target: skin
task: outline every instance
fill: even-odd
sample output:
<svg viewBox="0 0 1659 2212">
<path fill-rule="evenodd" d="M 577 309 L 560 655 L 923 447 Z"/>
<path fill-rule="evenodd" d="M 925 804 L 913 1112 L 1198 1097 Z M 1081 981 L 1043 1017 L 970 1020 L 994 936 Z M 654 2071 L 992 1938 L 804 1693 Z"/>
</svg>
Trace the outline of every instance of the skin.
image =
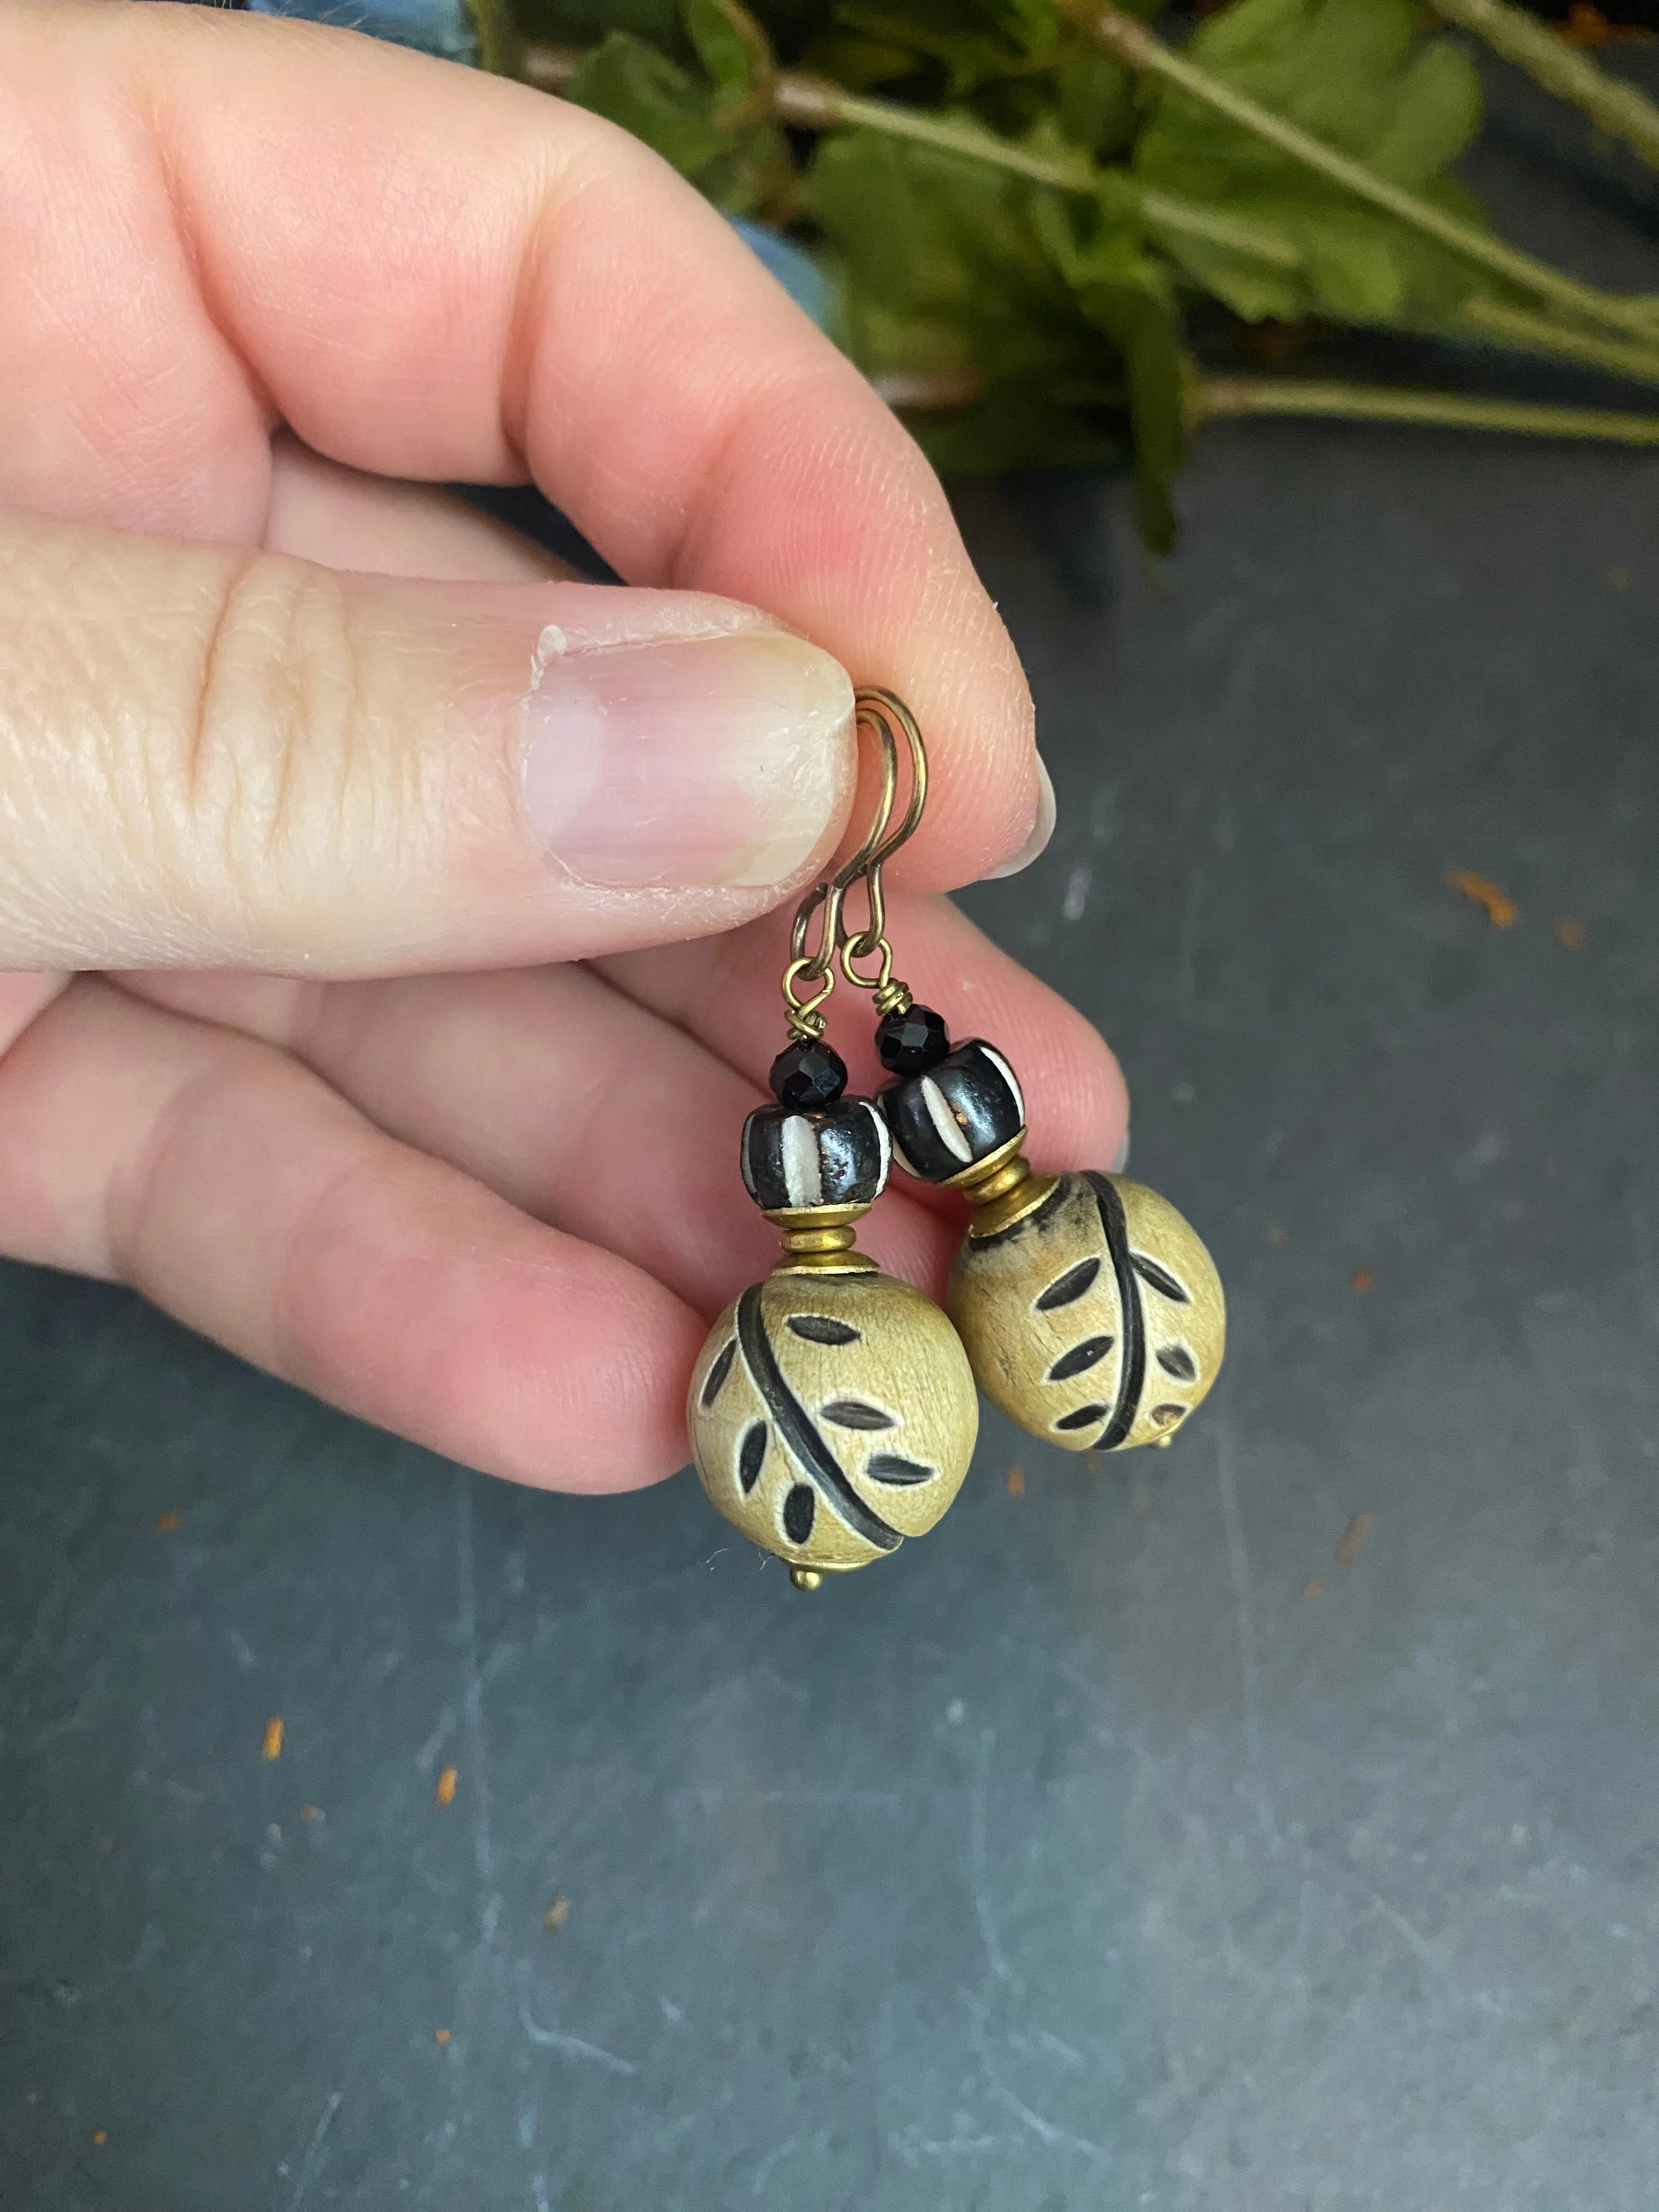
<svg viewBox="0 0 1659 2212">
<path fill-rule="evenodd" d="M 427 606 L 436 653 L 490 654 L 574 605 L 545 556 L 429 487 L 534 478 L 635 587 L 740 600 L 910 701 L 928 735 L 935 792 L 924 828 L 893 871 L 889 927 L 899 970 L 959 1033 L 992 1036 L 1023 1073 L 1038 1165 L 1110 1161 L 1128 1123 L 1117 1065 L 1080 1017 L 987 943 L 939 893 L 994 868 L 1027 842 L 1038 803 L 1030 702 L 1016 659 L 927 469 L 897 422 L 690 190 L 623 133 L 529 90 L 312 27 L 112 0 L 10 0 L 0 21 L 0 1250 L 128 1284 L 233 1350 L 346 1408 L 471 1465 L 549 1488 L 623 1490 L 683 1463 L 684 1382 L 713 1313 L 769 1264 L 776 1242 L 740 1189 L 735 1140 L 783 1036 L 777 989 L 793 896 L 840 834 L 840 814 L 786 881 L 584 902 L 536 866 L 483 770 L 470 848 L 397 838 L 383 909 L 415 917 L 377 940 L 347 886 L 335 761 L 283 760 L 290 871 L 243 835 L 245 796 L 204 797 L 216 761 L 247 767 L 216 722 L 251 590 L 342 612 L 345 682 L 391 687 L 377 732 L 418 720 Z M 960 1227 L 951 1201 L 910 1187 L 889 1192 L 860 1236 L 880 1264 L 938 1294 Z M 868 1001 L 842 988 L 831 1018 L 860 1088 L 874 1085 Z M 394 739 L 349 761 L 373 814 L 408 781 Z M 363 625 L 393 601 L 413 642 L 363 677 Z M 326 724 L 303 674 L 283 713 L 313 736 Z M 362 574 L 477 586 L 425 599 Z"/>
</svg>

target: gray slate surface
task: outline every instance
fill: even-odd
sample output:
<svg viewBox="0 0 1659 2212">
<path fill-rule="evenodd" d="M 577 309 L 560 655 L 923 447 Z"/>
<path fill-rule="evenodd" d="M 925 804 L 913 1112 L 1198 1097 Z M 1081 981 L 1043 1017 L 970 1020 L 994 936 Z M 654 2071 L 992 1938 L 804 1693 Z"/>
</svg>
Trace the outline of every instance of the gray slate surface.
<svg viewBox="0 0 1659 2212">
<path fill-rule="evenodd" d="M 1659 460 L 1409 435 L 1256 426 L 1210 434 L 1186 486 L 1184 550 L 1154 578 L 1116 532 L 1109 605 L 1068 600 L 1031 535 L 1078 530 L 1076 499 L 976 495 L 969 529 L 1030 666 L 1063 808 L 1060 836 L 1030 877 L 972 895 L 975 913 L 1108 1030 L 1136 1088 L 1135 1165 L 1203 1225 L 1230 1285 L 1233 1344 L 1218 1397 L 1173 1449 L 1092 1472 L 989 1422 L 969 1491 L 927 1544 L 809 1604 L 712 1522 L 691 1480 L 603 1504 L 523 1493 L 453 1471 L 252 1375 L 119 1293 L 18 1268 L 0 1271 L 0 2198 L 41 2212 L 314 2212 L 327 2205 L 477 2212 L 1634 2212 L 1659 2197 L 1658 1795 L 1659 1065 Z M 1520 902 L 1509 932 L 1443 888 L 1449 866 L 1485 870 Z M 1371 1527 L 1346 1569 L 1334 1553 L 1358 1513 Z M 266 1765 L 260 1731 L 280 1711 L 288 1747 Z"/>
</svg>

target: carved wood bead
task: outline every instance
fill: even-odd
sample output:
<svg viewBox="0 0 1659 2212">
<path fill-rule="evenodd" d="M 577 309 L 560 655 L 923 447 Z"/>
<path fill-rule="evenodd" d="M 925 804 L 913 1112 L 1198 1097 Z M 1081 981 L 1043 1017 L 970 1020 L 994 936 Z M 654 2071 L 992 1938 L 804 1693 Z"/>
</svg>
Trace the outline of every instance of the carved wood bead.
<svg viewBox="0 0 1659 2212">
<path fill-rule="evenodd" d="M 835 1571 L 862 1566 L 932 1528 L 954 1499 L 970 1461 L 978 1426 L 974 1377 L 958 1337 L 942 1311 L 915 1289 L 873 1270 L 842 1273 L 783 1269 L 744 1292 L 715 1322 L 692 1375 L 687 1414 L 697 1474 L 710 1501 L 743 1534 L 797 1568 Z"/>
<path fill-rule="evenodd" d="M 1089 1171 L 1060 1175 L 1038 1205 L 1006 1227 L 981 1237 L 969 1231 L 953 1270 L 947 1305 L 986 1397 L 1029 1431 L 1068 1450 L 1113 1449 L 1165 1441 L 1206 1395 L 1222 1363 L 1225 1333 L 1224 1300 L 1218 1275 L 1205 1246 L 1182 1215 L 1159 1194 L 1129 1179 Z"/>
</svg>

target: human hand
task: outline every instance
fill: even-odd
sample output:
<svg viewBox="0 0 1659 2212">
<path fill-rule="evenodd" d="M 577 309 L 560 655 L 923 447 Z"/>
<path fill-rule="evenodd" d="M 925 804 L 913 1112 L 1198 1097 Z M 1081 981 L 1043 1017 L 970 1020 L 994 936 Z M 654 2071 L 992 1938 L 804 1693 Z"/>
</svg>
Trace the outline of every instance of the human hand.
<svg viewBox="0 0 1659 2212">
<path fill-rule="evenodd" d="M 1095 1033 L 933 894 L 995 867 L 1031 838 L 1041 793 L 1024 681 L 930 472 L 889 412 L 696 196 L 644 149 L 599 119 L 532 92 L 340 33 L 124 0 L 10 0 L 0 35 L 0 1250 L 128 1283 L 237 1352 L 358 1413 L 476 1466 L 551 1487 L 624 1489 L 682 1463 L 684 1386 L 709 1314 L 769 1263 L 775 1241 L 738 1183 L 736 1135 L 782 1037 L 777 989 L 791 895 L 836 844 L 850 796 L 849 672 L 906 696 L 930 738 L 935 794 L 890 903 L 902 973 L 957 1028 L 993 1035 L 1026 1074 L 1038 1158 L 1110 1159 L 1127 1126 L 1121 1078 Z M 419 483 L 519 481 L 529 473 L 637 590 L 550 582 L 542 556 Z M 933 1193 L 890 1194 L 860 1240 L 892 1271 L 937 1289 L 956 1233 Z"/>
</svg>

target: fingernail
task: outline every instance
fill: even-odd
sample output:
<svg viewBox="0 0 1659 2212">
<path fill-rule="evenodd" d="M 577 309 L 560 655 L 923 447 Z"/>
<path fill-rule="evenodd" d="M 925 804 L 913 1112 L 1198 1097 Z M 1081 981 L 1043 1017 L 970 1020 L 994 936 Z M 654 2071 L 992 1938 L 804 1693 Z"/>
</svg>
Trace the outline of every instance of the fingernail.
<svg viewBox="0 0 1659 2212">
<path fill-rule="evenodd" d="M 785 632 L 765 630 L 571 651 L 555 629 L 544 634 L 527 708 L 522 792 L 528 820 L 548 856 L 582 881 L 611 887 L 762 887 L 788 881 L 840 829 L 852 782 L 852 689 L 846 673 L 829 654 Z"/>
<path fill-rule="evenodd" d="M 1043 759 L 1038 755 L 1039 797 L 1036 812 L 1028 838 L 1014 855 L 989 872 L 984 880 L 1001 880 L 1022 872 L 1041 855 L 1052 837 L 1057 821 L 1057 804 L 1052 781 Z"/>
<path fill-rule="evenodd" d="M 1126 1127 L 1123 1138 L 1109 1171 L 1114 1174 L 1122 1174 L 1127 1168 L 1129 1160 L 1131 1139 L 1130 1131 Z"/>
</svg>

